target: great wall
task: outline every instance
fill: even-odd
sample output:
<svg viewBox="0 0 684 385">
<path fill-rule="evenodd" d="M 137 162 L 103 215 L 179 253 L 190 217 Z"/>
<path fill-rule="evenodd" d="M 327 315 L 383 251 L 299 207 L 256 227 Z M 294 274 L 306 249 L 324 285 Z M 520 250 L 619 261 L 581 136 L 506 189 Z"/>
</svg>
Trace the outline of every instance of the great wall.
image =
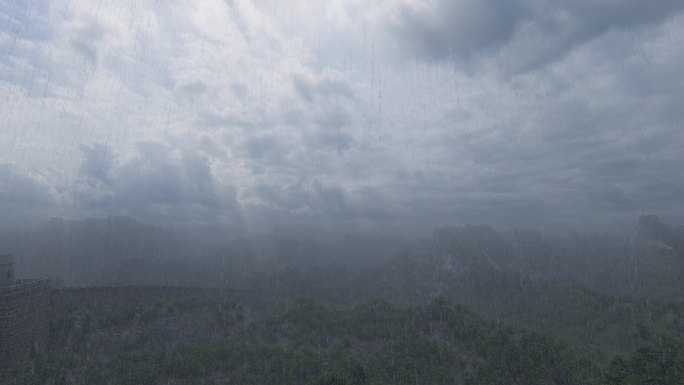
<svg viewBox="0 0 684 385">
<path fill-rule="evenodd" d="M 50 313 L 50 289 L 46 280 L 19 280 L 8 286 L 0 287 L 0 380 L 4 379 L 12 370 L 16 364 L 27 359 L 35 352 L 45 349 L 49 335 Z"/>
<path fill-rule="evenodd" d="M 30 358 L 35 354 L 43 351 L 47 348 L 50 329 L 50 321 L 56 309 L 67 304 L 79 303 L 86 306 L 93 305 L 108 308 L 120 305 L 143 305 L 164 302 L 175 302 L 191 300 L 206 300 L 219 302 L 236 301 L 250 307 L 259 308 L 288 295 L 297 295 L 293 292 L 266 290 L 225 289 L 201 287 L 163 286 L 121 286 L 52 288 L 46 280 L 15 280 L 0 288 L 0 381 L 10 377 L 15 367 Z"/>
<path fill-rule="evenodd" d="M 184 286 L 110 286 L 54 287 L 45 279 L 14 279 L 12 255 L 0 253 L 0 381 L 8 377 L 17 366 L 37 353 L 46 350 L 50 331 L 50 322 L 55 310 L 67 304 L 78 304 L 110 308 L 120 305 L 147 305 L 162 302 L 174 302 L 192 300 L 223 302 L 236 301 L 249 307 L 258 308 L 283 299 L 308 296 L 339 301 L 353 300 L 363 295 L 365 282 L 374 280 L 378 273 L 385 269 L 404 264 L 413 264 L 410 258 L 405 258 L 412 253 L 399 252 L 353 279 L 327 287 L 313 287 L 302 282 L 286 281 L 271 289 L 257 289 Z M 654 216 L 640 217 L 639 225 L 631 242 L 671 249 L 684 250 L 676 237 Z"/>
<path fill-rule="evenodd" d="M 402 258 L 401 254 L 394 255 L 375 267 L 354 279 L 328 287 L 313 287 L 305 283 L 293 281 L 281 282 L 278 289 L 263 289 L 225 288 L 182 286 L 98 286 L 76 287 L 52 287 L 46 279 L 13 279 L 13 262 L 11 254 L 0 254 L 0 381 L 9 377 L 15 368 L 38 352 L 44 351 L 47 347 L 50 329 L 50 323 L 54 310 L 69 303 L 101 306 L 106 308 L 118 305 L 146 305 L 161 302 L 174 302 L 190 300 L 205 300 L 221 302 L 236 301 L 250 307 L 259 308 L 279 300 L 304 296 L 312 296 L 340 301 L 353 298 L 353 293 L 359 289 L 361 282 L 367 280 L 391 263 Z"/>
</svg>

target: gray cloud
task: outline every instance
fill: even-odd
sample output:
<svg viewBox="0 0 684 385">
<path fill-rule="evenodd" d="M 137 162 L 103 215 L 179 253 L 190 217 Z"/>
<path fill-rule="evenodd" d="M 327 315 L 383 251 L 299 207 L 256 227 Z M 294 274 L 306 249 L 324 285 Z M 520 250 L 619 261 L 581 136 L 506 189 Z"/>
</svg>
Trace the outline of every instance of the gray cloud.
<svg viewBox="0 0 684 385">
<path fill-rule="evenodd" d="M 111 149 L 106 144 L 94 144 L 90 145 L 83 145 L 81 149 L 83 153 L 84 159 L 80 167 L 80 174 L 102 182 L 108 182 L 114 159 Z"/>
<path fill-rule="evenodd" d="M 211 127 L 232 127 L 251 128 L 255 126 L 255 122 L 242 118 L 229 115 L 221 115 L 214 113 L 209 112 L 204 114 L 203 121 L 204 124 Z"/>
<path fill-rule="evenodd" d="M 528 11 L 517 1 L 502 2 L 493 0 L 480 1 L 472 0 L 462 1 L 436 1 L 425 4 L 411 4 L 400 8 L 397 20 L 389 26 L 397 32 L 397 39 L 414 53 L 429 60 L 459 60 L 504 44 L 513 37 L 516 28 Z"/>
<path fill-rule="evenodd" d="M 128 159 L 113 159 L 111 151 L 106 145 L 98 144 L 83 148 L 84 160 L 81 166 L 80 188 L 75 197 L 77 201 L 88 202 L 90 209 L 119 212 L 157 220 L 178 218 L 197 219 L 211 219 L 216 215 L 218 210 L 233 210 L 237 206 L 235 192 L 230 184 L 221 186 L 217 184 L 206 157 L 195 151 L 174 149 L 166 144 L 158 142 L 140 142 L 137 146 L 136 155 Z"/>
<path fill-rule="evenodd" d="M 90 4 L 56 2 L 52 5 L 0 6 L 0 97 L 0 184 L 0 205 L 16 207 L 41 206 L 45 211 L 75 215 L 130 214 L 154 220 L 209 221 L 259 227 L 292 223 L 339 229 L 359 227 L 423 229 L 450 223 L 481 222 L 512 226 L 577 224 L 631 219 L 646 211 L 684 215 L 682 162 L 684 77 L 684 18 L 681 1 L 595 1 L 544 2 L 535 0 L 384 2 L 334 2 L 325 8 L 288 3 L 287 15 L 279 2 L 207 2 L 197 7 L 182 3 L 102 3 L 100 12 L 93 13 Z"/>
<path fill-rule="evenodd" d="M 192 81 L 194 82 L 189 82 L 182 85 L 178 87 L 178 91 L 184 94 L 201 94 L 207 92 L 208 88 L 204 82 L 198 81 Z"/>
<path fill-rule="evenodd" d="M 300 75 L 292 75 L 292 81 L 294 88 L 299 96 L 308 103 L 314 102 L 321 98 L 329 99 L 333 97 L 342 97 L 350 99 L 354 99 L 354 93 L 350 86 L 343 81 L 329 78 L 322 78 L 315 81 Z"/>
<path fill-rule="evenodd" d="M 2 163 L 0 166 L 0 203 L 4 206 L 18 206 L 29 207 L 33 205 L 46 206 L 56 203 L 56 193 L 45 178 L 25 170 L 13 163 Z"/>
<path fill-rule="evenodd" d="M 429 6 L 412 4 L 401 7 L 397 18 L 387 26 L 396 36 L 398 45 L 407 49 L 418 57 L 431 61 L 450 61 L 473 69 L 485 58 L 497 57 L 499 67 L 503 68 L 505 73 L 519 73 L 542 67 L 561 59 L 573 49 L 614 30 L 627 30 L 661 22 L 684 9 L 684 4 L 676 0 L 662 0 L 651 2 L 647 5 L 638 0 L 619 1 L 607 0 L 592 1 L 578 0 L 559 2 L 546 2 L 533 0 L 497 1 L 475 1 L 467 0 L 457 1 L 437 0 L 429 3 Z"/>
<path fill-rule="evenodd" d="M 98 51 L 97 47 L 104 34 L 104 30 L 101 25 L 94 22 L 93 23 L 83 26 L 74 31 L 74 35 L 70 40 L 71 47 L 84 58 L 93 65 L 97 65 L 98 61 Z"/>
</svg>

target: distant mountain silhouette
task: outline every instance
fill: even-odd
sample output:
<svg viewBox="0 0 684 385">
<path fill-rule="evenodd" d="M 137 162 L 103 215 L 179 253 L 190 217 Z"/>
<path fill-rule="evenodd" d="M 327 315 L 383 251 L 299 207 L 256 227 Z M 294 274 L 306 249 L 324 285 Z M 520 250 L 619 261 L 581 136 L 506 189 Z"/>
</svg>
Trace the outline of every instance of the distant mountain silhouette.
<svg viewBox="0 0 684 385">
<path fill-rule="evenodd" d="M 662 221 L 658 215 L 644 215 L 639 218 L 635 241 L 642 243 L 649 243 L 681 253 L 684 249 L 684 237 L 680 229 L 671 226 Z"/>
</svg>

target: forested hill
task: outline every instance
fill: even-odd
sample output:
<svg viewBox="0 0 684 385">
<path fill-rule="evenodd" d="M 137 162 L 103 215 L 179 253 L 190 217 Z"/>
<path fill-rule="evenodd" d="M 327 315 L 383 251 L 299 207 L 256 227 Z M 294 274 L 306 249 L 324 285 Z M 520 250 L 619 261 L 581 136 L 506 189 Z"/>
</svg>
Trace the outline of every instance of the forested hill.
<svg viewBox="0 0 684 385">
<path fill-rule="evenodd" d="M 85 301 L 62 302 L 55 311 L 51 332 L 52 348 L 17 369 L 13 384 L 39 383 L 184 384 L 207 383 L 302 384 L 625 384 L 684 383 L 684 264 L 681 229 L 647 216 L 628 234 L 585 234 L 547 235 L 535 232 L 501 231 L 488 226 L 463 226 L 443 228 L 419 241 L 387 237 L 350 237 L 334 242 L 268 237 L 238 238 L 191 258 L 182 254 L 189 243 L 164 230 L 135 222 L 51 223 L 36 234 L 59 234 L 42 246 L 29 243 L 28 232 L 18 238 L 28 250 L 50 250 L 45 244 L 73 247 L 89 239 L 123 243 L 112 247 L 139 256 L 139 265 L 127 267 L 141 276 L 120 276 L 121 282 L 152 277 L 172 272 L 182 286 L 198 281 L 212 287 L 230 287 L 279 292 L 265 309 L 240 300 L 163 298 L 138 304 Z M 112 258 L 112 265 L 89 262 L 94 267 L 123 266 L 113 253 L 100 254 L 92 244 L 93 261 Z M 154 248 L 167 240 L 177 249 Z M 144 250 L 157 250 L 157 254 L 145 255 Z M 302 290 L 288 290 L 294 282 Z M 59 261 L 61 253 L 50 254 Z"/>
<path fill-rule="evenodd" d="M 464 306 L 439 297 L 422 305 L 401 307 L 379 300 L 343 306 L 307 299 L 298 299 L 276 304 L 257 312 L 237 302 L 220 303 L 199 300 L 162 302 L 142 307 L 103 307 L 96 304 L 69 303 L 55 314 L 52 326 L 51 348 L 17 370 L 15 377 L 5 384 L 41 384 L 46 383 L 147 385 L 160 384 L 306 384 L 310 385 L 397 384 L 627 384 L 680 383 L 684 378 L 684 340 L 675 334 L 642 330 L 644 342 L 603 362 L 595 361 L 593 350 L 556 336 L 509 326 L 483 318 Z"/>
<path fill-rule="evenodd" d="M 315 286 L 342 283 L 364 275 L 397 255 L 437 274 L 459 274 L 488 266 L 493 271 L 512 273 L 536 281 L 545 280 L 576 284 L 613 295 L 677 300 L 684 291 L 684 232 L 681 226 L 670 226 L 652 215 L 640 219 L 631 232 L 620 234 L 574 233 L 562 235 L 548 235 L 530 231 L 501 231 L 488 226 L 471 225 L 438 229 L 432 236 L 418 241 L 383 234 L 361 234 L 341 235 L 325 240 L 302 236 L 295 238 L 272 236 L 227 237 L 208 242 L 127 217 L 81 220 L 53 220 L 28 229 L 0 232 L 0 249 L 15 255 L 16 277 L 45 277 L 68 286 L 91 285 L 123 285 L 258 286 L 275 279 L 307 281 Z M 433 277 L 422 277 L 425 282 L 433 282 Z M 385 265 L 384 270 L 401 269 Z"/>
</svg>

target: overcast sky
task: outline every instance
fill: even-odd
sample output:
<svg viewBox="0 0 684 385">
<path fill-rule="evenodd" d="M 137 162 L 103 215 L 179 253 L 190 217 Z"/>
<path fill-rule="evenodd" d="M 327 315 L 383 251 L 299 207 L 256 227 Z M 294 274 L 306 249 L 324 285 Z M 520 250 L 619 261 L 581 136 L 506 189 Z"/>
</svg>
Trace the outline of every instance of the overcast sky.
<svg viewBox="0 0 684 385">
<path fill-rule="evenodd" d="M 630 221 L 645 213 L 684 218 L 684 1 L 678 0 L 543 0 L 322 1 L 124 1 L 21 1 L 0 1 L 0 208 L 4 222 L 57 215 L 74 218 L 115 214 L 164 223 L 221 223 L 259 231 L 272 227 L 305 224 L 328 228 L 430 228 L 446 224 L 485 223 L 502 226 L 547 227 Z"/>
</svg>

